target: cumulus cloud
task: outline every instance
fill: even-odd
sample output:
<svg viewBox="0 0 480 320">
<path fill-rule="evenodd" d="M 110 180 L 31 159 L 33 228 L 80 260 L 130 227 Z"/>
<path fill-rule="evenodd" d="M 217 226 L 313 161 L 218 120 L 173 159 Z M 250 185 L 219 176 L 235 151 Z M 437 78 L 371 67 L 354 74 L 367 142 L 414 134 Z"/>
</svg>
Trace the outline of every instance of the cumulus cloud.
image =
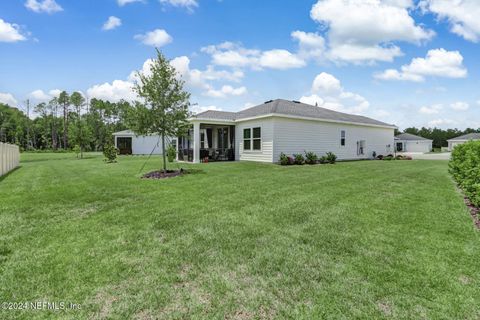
<svg viewBox="0 0 480 320">
<path fill-rule="evenodd" d="M 311 58 L 319 60 L 323 58 L 325 51 L 325 39 L 320 35 L 316 33 L 309 33 L 302 31 L 298 31 L 291 32 L 291 37 L 299 43 L 299 48 L 298 55 L 304 59 L 309 59 Z"/>
<path fill-rule="evenodd" d="M 428 122 L 428 127 L 439 127 L 444 128 L 449 127 L 452 125 L 456 124 L 456 121 L 449 119 L 436 119 Z"/>
<path fill-rule="evenodd" d="M 27 0 L 25 4 L 26 8 L 37 13 L 46 13 L 50 14 L 58 12 L 63 11 L 63 8 L 54 0 Z"/>
<path fill-rule="evenodd" d="M 464 102 L 455 102 L 450 105 L 451 109 L 455 110 L 456 111 L 465 111 L 469 109 L 470 105 L 468 103 Z"/>
<path fill-rule="evenodd" d="M 193 105 L 190 109 L 193 113 L 197 114 L 198 113 L 204 112 L 210 110 L 218 111 L 222 111 L 222 108 L 220 108 L 216 106 L 212 105 L 210 106 L 206 106 Z"/>
<path fill-rule="evenodd" d="M 106 31 L 115 29 L 116 28 L 122 25 L 122 22 L 120 18 L 114 16 L 110 16 L 103 26 L 102 29 Z"/>
<path fill-rule="evenodd" d="M 346 91 L 342 86 L 340 81 L 332 75 L 324 72 L 322 72 L 314 79 L 311 90 L 311 95 L 307 96 L 302 96 L 300 99 L 301 102 L 329 109 L 336 111 L 359 114 L 365 111 L 369 108 L 370 104 L 363 96 L 352 92 Z"/>
<path fill-rule="evenodd" d="M 212 45 L 202 48 L 201 51 L 211 55 L 213 64 L 223 66 L 238 68 L 243 68 L 247 67 L 257 71 L 265 68 L 281 70 L 304 67 L 306 63 L 304 60 L 297 55 L 283 49 L 276 49 L 264 51 L 253 49 L 248 49 L 239 44 L 230 42 L 225 42 L 218 45 Z"/>
<path fill-rule="evenodd" d="M 443 105 L 439 104 L 435 104 L 435 105 L 428 106 L 424 106 L 419 109 L 419 113 L 428 115 L 437 114 L 443 109 Z"/>
<path fill-rule="evenodd" d="M 26 38 L 20 31 L 20 29 L 18 25 L 9 23 L 5 21 L 2 19 L 0 19 L 0 42 L 15 42 L 22 41 L 26 40 Z"/>
<path fill-rule="evenodd" d="M 241 87 L 235 88 L 229 85 L 225 85 L 218 89 L 218 90 L 211 88 L 207 91 L 204 94 L 204 95 L 215 98 L 225 98 L 229 96 L 239 96 L 243 95 L 247 93 L 247 91 L 246 87 Z"/>
<path fill-rule="evenodd" d="M 161 47 L 166 45 L 172 42 L 174 40 L 173 39 L 165 30 L 161 29 L 158 29 L 151 31 L 144 34 L 138 34 L 134 36 L 134 39 L 141 41 L 143 44 L 156 47 Z"/>
<path fill-rule="evenodd" d="M 181 7 L 185 8 L 190 11 L 192 11 L 195 9 L 194 8 L 198 7 L 198 3 L 197 0 L 160 0 L 160 3 L 168 4 L 177 7 Z"/>
<path fill-rule="evenodd" d="M 477 0 L 458 0 L 454 1 L 436 0 L 422 0 L 419 5 L 425 12 L 430 12 L 436 15 L 439 19 L 448 21 L 450 25 L 450 31 L 462 37 L 467 40 L 474 42 L 478 42 L 480 38 L 480 21 L 478 18 L 480 15 L 480 2 Z"/>
<path fill-rule="evenodd" d="M 410 64 L 402 66 L 400 71 L 395 69 L 388 69 L 383 72 L 374 75 L 375 78 L 383 80 L 398 80 L 420 82 L 424 81 L 426 76 L 430 76 L 450 78 L 463 78 L 467 76 L 467 70 L 463 64 L 463 56 L 457 51 L 446 51 L 444 48 L 440 49 L 429 50 L 425 58 L 413 58 Z"/>
<path fill-rule="evenodd" d="M 131 101 L 135 101 L 137 99 L 137 95 L 133 91 L 133 83 L 129 81 L 115 80 L 111 83 L 107 83 L 95 85 L 87 90 L 87 96 L 90 98 L 94 98 L 111 101 L 112 102 L 117 102 L 121 100 Z"/>
<path fill-rule="evenodd" d="M 327 30 L 329 50 L 327 54 L 330 59 L 334 60 L 358 63 L 380 61 L 391 61 L 402 54 L 400 48 L 392 43 L 396 40 L 418 44 L 434 37 L 434 32 L 416 24 L 408 11 L 415 6 L 412 0 L 389 0 L 385 1 L 379 0 L 319 0 L 312 8 L 310 13 L 311 18 Z"/>
<path fill-rule="evenodd" d="M 27 97 L 37 103 L 44 102 L 46 102 L 54 98 L 54 97 L 58 97 L 62 91 L 63 90 L 55 89 L 51 90 L 47 93 L 42 90 L 38 89 L 31 92 Z"/>
<path fill-rule="evenodd" d="M 0 91 L 0 103 L 6 104 L 12 107 L 16 107 L 18 106 L 18 102 L 12 94 L 8 93 L 1 93 Z"/>
</svg>

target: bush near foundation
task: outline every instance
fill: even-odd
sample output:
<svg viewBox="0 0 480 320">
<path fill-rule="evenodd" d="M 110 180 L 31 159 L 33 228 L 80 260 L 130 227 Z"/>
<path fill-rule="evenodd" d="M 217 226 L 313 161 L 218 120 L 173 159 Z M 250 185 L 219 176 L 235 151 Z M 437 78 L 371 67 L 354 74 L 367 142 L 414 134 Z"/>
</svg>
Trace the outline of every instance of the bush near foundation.
<svg viewBox="0 0 480 320">
<path fill-rule="evenodd" d="M 451 159 L 449 163 L 449 170 L 453 177 L 465 194 L 475 206 L 480 206 L 480 141 L 472 141 L 461 145 L 456 146 L 453 151 Z"/>
</svg>

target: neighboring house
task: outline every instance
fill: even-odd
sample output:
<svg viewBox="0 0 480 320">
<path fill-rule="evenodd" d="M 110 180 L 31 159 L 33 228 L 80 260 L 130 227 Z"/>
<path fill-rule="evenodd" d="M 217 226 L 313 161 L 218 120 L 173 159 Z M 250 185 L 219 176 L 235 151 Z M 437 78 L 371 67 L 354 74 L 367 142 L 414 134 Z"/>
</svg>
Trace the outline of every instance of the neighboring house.
<svg viewBox="0 0 480 320">
<path fill-rule="evenodd" d="M 241 160 L 268 162 L 277 162 L 282 152 L 288 155 L 312 151 L 321 156 L 328 152 L 334 152 L 340 160 L 372 158 L 374 151 L 377 155 L 393 153 L 394 133 L 395 126 L 366 117 L 338 112 L 331 110 L 294 101 L 278 99 L 269 101 L 263 104 L 238 112 L 208 111 L 200 113 L 189 119 L 193 126 L 189 138 L 178 138 L 178 156 L 179 160 L 198 162 L 206 160 L 222 160 L 226 161 Z"/>
<path fill-rule="evenodd" d="M 476 141 L 480 140 L 480 133 L 472 133 L 464 135 L 451 139 L 447 140 L 448 142 L 448 150 L 451 151 L 452 151 L 455 146 L 465 143 L 469 141 Z"/>
<path fill-rule="evenodd" d="M 395 147 L 397 152 L 412 152 L 419 153 L 419 152 L 423 153 L 432 152 L 432 145 L 433 141 L 422 137 L 407 133 L 403 133 L 395 136 Z"/>
<path fill-rule="evenodd" d="M 145 154 L 162 154 L 162 140 L 159 135 L 139 136 L 135 135 L 135 133 L 129 130 L 125 130 L 119 132 L 113 133 L 114 138 L 115 142 L 115 146 L 119 151 L 120 154 L 147 155 Z M 176 139 L 166 138 L 166 142 L 171 144 L 175 146 L 176 142 Z"/>
</svg>

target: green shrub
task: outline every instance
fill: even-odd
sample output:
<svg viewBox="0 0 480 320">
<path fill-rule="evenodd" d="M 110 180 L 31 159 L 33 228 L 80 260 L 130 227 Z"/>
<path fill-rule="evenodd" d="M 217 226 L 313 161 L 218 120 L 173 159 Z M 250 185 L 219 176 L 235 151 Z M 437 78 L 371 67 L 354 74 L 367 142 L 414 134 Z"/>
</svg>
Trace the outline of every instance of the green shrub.
<svg viewBox="0 0 480 320">
<path fill-rule="evenodd" d="M 383 156 L 383 160 L 390 161 L 394 159 L 394 157 L 389 155 L 384 157 Z"/>
<path fill-rule="evenodd" d="M 337 157 L 334 153 L 330 152 L 327 152 L 326 157 L 326 158 L 328 162 L 328 163 L 333 164 L 336 162 L 337 158 Z"/>
<path fill-rule="evenodd" d="M 80 153 L 81 153 L 81 150 L 79 145 L 75 145 L 72 150 L 76 155 L 77 159 L 78 158 Z"/>
<path fill-rule="evenodd" d="M 453 150 L 449 166 L 449 170 L 453 177 L 460 187 L 464 190 L 465 194 L 475 206 L 480 206 L 480 141 L 473 141 L 457 146 Z"/>
<path fill-rule="evenodd" d="M 280 155 L 280 164 L 283 165 L 290 165 L 289 157 L 282 152 Z"/>
<path fill-rule="evenodd" d="M 305 151 L 305 162 L 308 164 L 316 164 L 318 159 L 317 155 L 313 152 L 309 152 Z"/>
<path fill-rule="evenodd" d="M 305 163 L 305 159 L 303 155 L 301 154 L 295 154 L 293 155 L 294 159 L 294 163 L 298 165 L 303 165 Z"/>
<path fill-rule="evenodd" d="M 116 162 L 117 156 L 118 151 L 112 143 L 105 145 L 103 149 L 103 153 L 105 157 L 104 161 L 108 163 L 111 163 Z"/>
<path fill-rule="evenodd" d="M 321 164 L 325 164 L 329 163 L 328 158 L 327 160 L 327 156 L 323 156 L 319 158 L 319 163 Z"/>
<path fill-rule="evenodd" d="M 173 162 L 176 158 L 176 148 L 171 145 L 169 145 L 167 149 L 167 154 L 168 162 Z"/>
</svg>

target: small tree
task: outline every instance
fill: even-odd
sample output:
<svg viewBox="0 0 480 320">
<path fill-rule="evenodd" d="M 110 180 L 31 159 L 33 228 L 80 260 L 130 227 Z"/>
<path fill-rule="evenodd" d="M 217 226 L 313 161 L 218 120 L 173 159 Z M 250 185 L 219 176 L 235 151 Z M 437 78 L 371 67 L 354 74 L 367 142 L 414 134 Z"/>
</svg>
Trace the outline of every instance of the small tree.
<svg viewBox="0 0 480 320">
<path fill-rule="evenodd" d="M 176 71 L 162 53 L 157 49 L 157 57 L 151 65 L 149 75 L 137 72 L 138 81 L 135 84 L 134 90 L 143 99 L 142 103 L 137 103 L 129 109 L 127 118 L 130 128 L 138 135 L 157 134 L 161 135 L 162 143 L 163 171 L 167 171 L 166 150 L 166 137 L 173 136 L 183 136 L 188 128 L 188 123 L 187 119 L 189 115 L 188 111 L 190 94 L 183 89 L 184 83 L 179 77 Z"/>
</svg>

